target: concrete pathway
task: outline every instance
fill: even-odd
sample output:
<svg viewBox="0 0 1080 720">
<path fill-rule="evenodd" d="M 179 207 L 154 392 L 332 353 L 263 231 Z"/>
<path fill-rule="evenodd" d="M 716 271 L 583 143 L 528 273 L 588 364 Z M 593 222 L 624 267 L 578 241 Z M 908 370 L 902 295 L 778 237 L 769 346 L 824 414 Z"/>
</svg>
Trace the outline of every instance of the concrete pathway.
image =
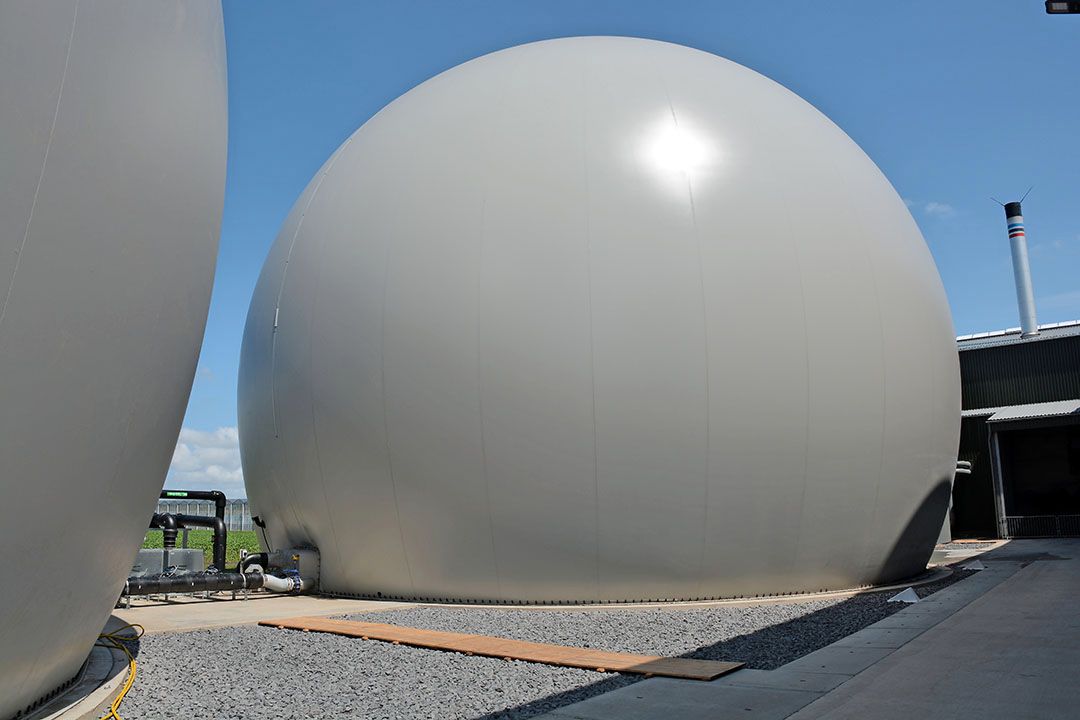
<svg viewBox="0 0 1080 720">
<path fill-rule="evenodd" d="M 140 600 L 133 603 L 131 608 L 114 610 L 114 615 L 125 622 L 141 624 L 147 633 L 177 632 L 205 628 L 250 624 L 256 624 L 261 621 L 297 616 L 325 616 L 352 613 L 363 613 L 407 607 L 406 603 L 345 599 L 303 595 L 277 595 L 265 593 L 252 593 L 247 600 L 211 599 L 175 595 L 169 602 Z"/>
<path fill-rule="evenodd" d="M 751 720 L 865 719 L 1024 718 L 1080 717 L 1080 612 L 1074 599 L 1080 594 L 1080 540 L 1014 541 L 980 556 L 988 568 L 840 641 L 772 671 L 743 670 L 710 683 L 661 679 L 646 680 L 541 716 L 549 720 L 715 719 L 736 717 Z"/>
<path fill-rule="evenodd" d="M 997 587 L 935 627 L 816 702 L 792 716 L 793 720 L 866 718 L 934 720 L 948 718 L 1051 718 L 1080 717 L 1080 607 L 1075 600 L 1080 592 L 1080 544 L 1076 541 L 1013 542 L 995 557 L 1023 563 L 1023 567 Z M 1039 559 L 1043 552 L 1069 560 Z M 986 560 L 991 567 L 1000 563 Z"/>
</svg>

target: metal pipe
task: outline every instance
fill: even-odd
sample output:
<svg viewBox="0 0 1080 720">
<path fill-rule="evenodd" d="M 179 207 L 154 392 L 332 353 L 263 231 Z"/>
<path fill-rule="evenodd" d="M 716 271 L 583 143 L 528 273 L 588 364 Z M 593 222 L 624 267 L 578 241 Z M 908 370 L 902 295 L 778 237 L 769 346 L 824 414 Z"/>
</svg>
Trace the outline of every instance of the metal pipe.
<svg viewBox="0 0 1080 720">
<path fill-rule="evenodd" d="M 246 555 L 236 566 L 236 572 L 245 572 L 250 565 L 256 564 L 265 567 L 269 567 L 269 553 L 261 552 Z"/>
<path fill-rule="evenodd" d="M 225 568 L 225 562 L 227 539 L 227 530 L 224 520 L 218 517 L 195 515 L 178 514 L 174 516 L 179 527 L 206 527 L 213 529 L 212 565 L 217 570 L 222 572 Z"/>
<path fill-rule="evenodd" d="M 1038 329 L 1025 232 L 1020 202 L 1011 202 L 1004 205 L 1011 250 L 1022 337 L 1038 335 Z"/>
<path fill-rule="evenodd" d="M 213 529 L 212 562 L 213 569 L 220 571 L 224 570 L 227 542 L 227 529 L 223 519 L 212 516 L 177 514 L 166 513 L 162 514 L 154 513 L 149 524 L 149 528 L 161 528 L 163 532 L 163 546 L 166 552 L 166 566 L 168 551 L 176 548 L 176 538 L 178 529 L 192 527 L 204 527 Z"/>
<path fill-rule="evenodd" d="M 159 594 L 231 591 L 257 589 L 263 586 L 264 576 L 260 573 L 193 573 L 177 575 L 160 575 L 128 578 L 121 596 L 133 596 Z"/>
<path fill-rule="evenodd" d="M 273 592 L 298 594 L 310 590 L 315 584 L 313 580 L 309 578 L 303 578 L 298 575 L 290 575 L 283 578 L 267 574 L 263 576 L 263 586 L 267 589 Z"/>
<path fill-rule="evenodd" d="M 215 516 L 224 521 L 225 517 L 225 510 L 227 499 L 223 492 L 215 490 L 208 491 L 192 490 L 163 490 L 158 498 L 163 499 L 179 499 L 202 500 L 212 500 L 215 504 Z"/>
<path fill-rule="evenodd" d="M 175 516 L 167 513 L 163 514 L 154 513 L 149 523 L 149 527 L 155 529 L 162 529 L 163 533 L 163 548 L 167 551 L 175 548 L 178 528 L 179 527 Z"/>
</svg>

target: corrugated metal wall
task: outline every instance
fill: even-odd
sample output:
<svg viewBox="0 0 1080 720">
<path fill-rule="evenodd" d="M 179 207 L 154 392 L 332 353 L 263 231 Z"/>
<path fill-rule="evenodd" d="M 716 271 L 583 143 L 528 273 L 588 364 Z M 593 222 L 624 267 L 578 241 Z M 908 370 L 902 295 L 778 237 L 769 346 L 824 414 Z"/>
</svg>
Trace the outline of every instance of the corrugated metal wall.
<svg viewBox="0 0 1080 720">
<path fill-rule="evenodd" d="M 962 383 L 962 402 L 964 410 L 1080 398 L 1080 335 L 1057 339 L 1036 341 L 963 351 L 959 353 Z"/>
<path fill-rule="evenodd" d="M 965 410 L 1080 398 L 1080 336 L 1067 337 L 961 351 L 959 355 L 962 384 L 962 405 Z M 988 433 L 985 417 L 970 417 L 963 420 L 958 458 L 972 462 L 972 475 L 958 475 L 955 480 L 953 494 L 952 529 L 954 537 L 995 536 L 997 532 Z"/>
</svg>

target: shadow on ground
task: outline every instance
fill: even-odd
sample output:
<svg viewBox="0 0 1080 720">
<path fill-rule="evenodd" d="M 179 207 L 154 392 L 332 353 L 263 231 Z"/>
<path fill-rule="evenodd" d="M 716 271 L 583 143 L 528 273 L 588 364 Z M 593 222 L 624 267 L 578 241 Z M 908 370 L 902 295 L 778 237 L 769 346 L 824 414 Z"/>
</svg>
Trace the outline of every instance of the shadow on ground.
<svg viewBox="0 0 1080 720">
<path fill-rule="evenodd" d="M 772 670 L 841 639 L 902 609 L 903 603 L 888 604 L 887 600 L 894 592 L 871 592 L 854 596 L 834 605 L 795 619 L 697 649 L 681 656 L 686 658 L 741 662 L 751 669 Z M 934 542 L 947 510 L 951 483 L 943 479 L 929 491 L 912 514 L 885 560 L 878 578 L 879 584 L 911 572 L 912 568 L 926 567 L 934 548 Z M 582 687 L 545 697 L 535 701 L 481 716 L 474 720 L 523 720 L 640 681 L 640 676 L 619 675 Z M 948 578 L 916 588 L 922 598 L 971 573 L 955 570 Z"/>
<path fill-rule="evenodd" d="M 696 649 L 680 656 L 685 658 L 745 662 L 747 669 L 772 670 L 837 641 L 904 608 L 904 604 L 886 602 L 896 591 L 863 593 L 804 616 Z M 524 704 L 479 716 L 473 720 L 520 720 L 556 710 L 566 706 L 644 680 L 640 675 L 613 675 L 592 684 L 555 694 Z M 920 597 L 924 597 L 972 573 L 955 569 L 949 577 L 915 588 Z"/>
</svg>

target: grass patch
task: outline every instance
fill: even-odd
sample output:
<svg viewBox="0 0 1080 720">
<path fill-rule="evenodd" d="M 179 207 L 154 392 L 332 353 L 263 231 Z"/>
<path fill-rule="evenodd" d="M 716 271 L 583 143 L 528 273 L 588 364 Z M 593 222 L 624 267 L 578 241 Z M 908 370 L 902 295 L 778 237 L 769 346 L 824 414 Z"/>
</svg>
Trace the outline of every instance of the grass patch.
<svg viewBox="0 0 1080 720">
<path fill-rule="evenodd" d="M 240 549 L 250 552 L 260 552 L 256 531 L 229 531 L 227 535 L 226 552 L 226 568 L 233 568 L 239 560 Z M 188 533 L 188 547 L 203 550 L 204 554 L 205 566 L 209 566 L 212 560 L 213 531 L 208 529 L 190 529 Z M 142 548 L 159 549 L 163 547 L 163 535 L 161 530 L 150 530 L 145 536 Z M 179 530 L 177 540 L 177 547 L 182 545 L 183 530 Z"/>
</svg>

